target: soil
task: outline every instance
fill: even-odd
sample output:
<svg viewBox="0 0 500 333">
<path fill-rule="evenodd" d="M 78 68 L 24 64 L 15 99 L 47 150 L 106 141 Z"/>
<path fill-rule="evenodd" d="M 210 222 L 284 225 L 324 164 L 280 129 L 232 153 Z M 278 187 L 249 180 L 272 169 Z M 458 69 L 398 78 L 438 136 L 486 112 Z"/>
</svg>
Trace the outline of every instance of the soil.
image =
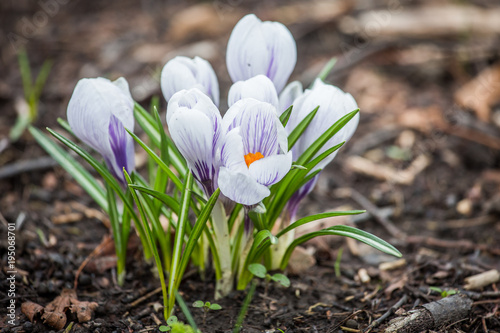
<svg viewBox="0 0 500 333">
<path fill-rule="evenodd" d="M 132 240 L 128 250 L 127 274 L 124 286 L 118 287 L 106 219 L 92 201 L 64 170 L 44 158 L 46 154 L 27 132 L 15 143 L 6 139 L 16 117 L 23 94 L 16 53 L 22 45 L 28 52 L 33 73 L 37 73 L 47 58 L 54 63 L 40 102 L 39 116 L 34 125 L 39 128 L 58 128 L 57 117 L 65 118 L 65 110 L 75 84 L 81 77 L 127 77 L 135 99 L 146 107 L 153 96 L 161 96 L 157 80 L 162 65 L 176 55 L 201 56 L 210 60 L 219 78 L 222 102 L 231 83 L 224 64 L 226 42 L 236 21 L 246 13 L 286 23 L 296 39 L 300 56 L 292 78 L 309 84 L 330 57 L 337 56 L 339 61 L 327 80 L 354 95 L 361 109 L 361 123 L 353 138 L 324 171 L 314 192 L 302 203 L 299 216 L 335 209 L 365 209 L 369 212 L 357 218 L 326 222 L 352 224 L 393 243 L 403 254 L 404 262 L 389 270 L 383 266 L 394 259 L 338 237 L 317 239 L 305 245 L 316 265 L 302 272 L 287 271 L 292 286 L 284 288 L 272 284 L 266 295 L 263 282 L 259 283 L 241 332 L 383 332 L 390 320 L 457 292 L 473 301 L 471 308 L 457 320 L 429 329 L 436 332 L 500 332 L 498 279 L 475 290 L 466 290 L 467 277 L 495 269 L 500 272 L 500 176 L 499 81 L 473 81 L 487 71 L 499 71 L 499 33 L 464 34 L 451 29 L 430 35 L 412 34 L 419 26 L 399 30 L 396 35 L 385 35 L 381 29 L 371 33 L 353 28 L 363 15 L 377 8 L 396 18 L 399 12 L 380 1 L 367 2 L 339 1 L 334 9 L 320 10 L 326 2 L 278 1 L 264 3 L 233 1 L 197 2 L 118 1 L 94 2 L 53 0 L 36 2 L 22 0 L 0 2 L 0 110 L 0 206 L 1 218 L 0 327 L 3 332 L 56 332 L 36 315 L 32 323 L 21 311 L 21 303 L 30 301 L 46 306 L 66 288 L 73 288 L 78 268 L 100 244 L 100 251 L 78 275 L 77 300 L 98 303 L 91 320 L 80 324 L 76 315 L 67 312 L 69 326 L 59 332 L 158 332 L 158 323 L 164 321 L 154 266 L 145 262 L 136 241 Z M 189 307 L 202 332 L 231 332 L 247 292 L 237 291 L 218 301 L 223 310 L 209 312 L 204 325 L 201 310 Z M 4 304 L 8 304 L 7 223 L 16 222 L 15 325 L 9 325 Z M 188 273 L 179 290 L 188 305 L 197 300 L 214 301 L 213 275 L 202 280 L 194 270 Z M 478 0 L 463 5 L 470 10 L 499 11 L 496 1 Z M 431 1 L 399 2 L 401 11 L 416 11 L 432 5 Z M 477 104 L 460 104 L 460 88 L 468 83 Z M 450 9 L 454 2 L 440 1 L 439 5 Z M 185 317 L 177 307 L 175 314 L 185 322 Z"/>
</svg>

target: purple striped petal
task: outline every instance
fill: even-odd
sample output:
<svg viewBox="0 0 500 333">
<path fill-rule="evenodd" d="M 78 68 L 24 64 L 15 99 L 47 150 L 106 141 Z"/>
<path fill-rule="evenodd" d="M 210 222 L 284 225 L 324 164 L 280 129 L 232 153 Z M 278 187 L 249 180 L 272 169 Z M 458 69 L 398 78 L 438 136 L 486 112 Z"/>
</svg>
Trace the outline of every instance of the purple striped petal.
<svg viewBox="0 0 500 333">
<path fill-rule="evenodd" d="M 67 113 L 68 121 L 73 131 L 78 138 L 101 154 L 104 158 L 110 170 L 120 181 L 124 182 L 123 167 L 130 173 L 134 168 L 134 156 L 133 139 L 125 132 L 124 127 L 133 130 L 134 124 L 133 111 L 134 103 L 131 97 L 126 80 L 121 78 L 113 82 L 103 78 L 83 79 L 78 82 L 68 105 Z"/>
<path fill-rule="evenodd" d="M 295 66 L 297 54 L 295 42 L 290 32 L 283 24 L 276 22 L 262 22 L 254 14 L 249 14 L 244 17 L 237 23 L 232 32 L 228 42 L 226 60 L 228 71 L 233 82 L 246 80 L 260 74 L 265 75 L 272 80 L 278 93 L 282 90 Z"/>
</svg>

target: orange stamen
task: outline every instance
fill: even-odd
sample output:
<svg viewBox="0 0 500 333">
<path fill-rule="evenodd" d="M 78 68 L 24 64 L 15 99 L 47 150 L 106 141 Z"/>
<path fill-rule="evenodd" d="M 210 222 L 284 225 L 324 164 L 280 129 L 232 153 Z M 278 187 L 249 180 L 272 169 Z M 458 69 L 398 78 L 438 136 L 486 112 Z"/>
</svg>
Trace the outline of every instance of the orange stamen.
<svg viewBox="0 0 500 333">
<path fill-rule="evenodd" d="M 256 154 L 250 153 L 244 156 L 245 162 L 248 168 L 254 162 L 263 158 L 265 157 L 259 152 L 254 153 Z"/>
</svg>

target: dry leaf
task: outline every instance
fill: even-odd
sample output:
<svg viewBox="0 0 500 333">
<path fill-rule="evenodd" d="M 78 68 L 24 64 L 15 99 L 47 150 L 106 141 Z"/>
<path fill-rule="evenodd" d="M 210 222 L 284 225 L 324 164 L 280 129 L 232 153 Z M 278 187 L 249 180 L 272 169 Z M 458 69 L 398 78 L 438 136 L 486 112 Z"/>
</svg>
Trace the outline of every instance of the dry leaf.
<svg viewBox="0 0 500 333">
<path fill-rule="evenodd" d="M 41 314 L 39 315 L 43 314 L 44 308 L 40 305 L 36 303 L 29 301 L 27 301 L 22 303 L 21 308 L 22 313 L 26 315 L 32 323 L 36 315 Z"/>
<path fill-rule="evenodd" d="M 44 308 L 40 305 L 29 301 L 22 303 L 21 310 L 29 319 L 32 323 L 37 314 L 41 314 L 41 317 L 46 324 L 58 330 L 62 329 L 65 327 L 67 320 L 66 312 L 69 310 L 77 315 L 78 321 L 81 323 L 88 321 L 92 318 L 92 313 L 98 306 L 97 302 L 78 301 L 75 290 L 71 289 L 63 289 L 60 296 L 57 297 Z"/>
<path fill-rule="evenodd" d="M 496 65 L 485 69 L 474 78 L 458 90 L 455 94 L 455 98 L 456 102 L 464 107 L 472 109 L 477 115 L 479 119 L 486 122 L 489 121 L 491 113 L 491 107 L 500 101 L 500 64 Z"/>
</svg>

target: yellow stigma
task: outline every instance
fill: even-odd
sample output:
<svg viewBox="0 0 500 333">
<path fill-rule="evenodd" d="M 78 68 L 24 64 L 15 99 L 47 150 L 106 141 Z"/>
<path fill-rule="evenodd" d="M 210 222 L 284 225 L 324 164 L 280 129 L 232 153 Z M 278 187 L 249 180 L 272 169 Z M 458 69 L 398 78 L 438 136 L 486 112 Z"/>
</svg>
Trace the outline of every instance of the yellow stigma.
<svg viewBox="0 0 500 333">
<path fill-rule="evenodd" d="M 264 156 L 259 152 L 254 153 L 256 154 L 250 153 L 244 156 L 245 162 L 248 168 L 254 162 L 260 159 L 264 158 Z"/>
</svg>

